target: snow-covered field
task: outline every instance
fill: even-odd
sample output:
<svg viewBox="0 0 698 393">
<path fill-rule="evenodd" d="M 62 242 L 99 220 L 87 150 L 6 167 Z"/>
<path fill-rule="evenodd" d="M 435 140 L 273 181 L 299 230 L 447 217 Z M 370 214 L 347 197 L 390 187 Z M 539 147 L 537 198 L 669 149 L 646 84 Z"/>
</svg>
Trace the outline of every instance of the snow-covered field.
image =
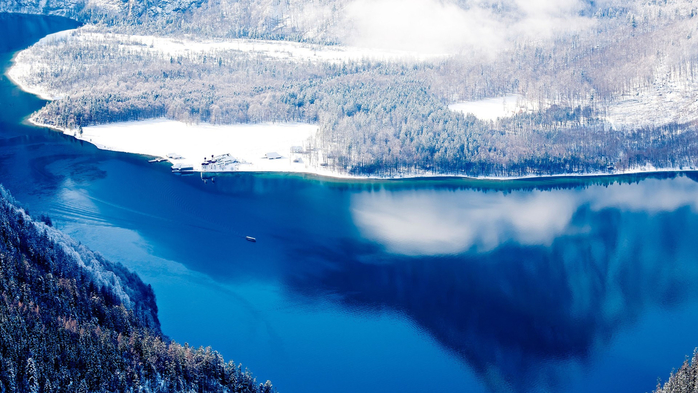
<svg viewBox="0 0 698 393">
<path fill-rule="evenodd" d="M 222 41 L 197 41 L 167 38 L 168 37 L 110 35 L 111 38 L 121 41 L 125 45 L 140 47 L 146 46 L 150 50 L 162 53 L 168 56 L 217 51 L 236 51 L 259 54 L 274 58 L 302 61 L 337 62 L 372 60 L 395 61 L 422 61 L 442 57 L 446 55 L 426 55 L 415 52 L 395 51 L 347 46 L 330 46 L 284 41 L 267 40 L 233 39 Z"/>
<path fill-rule="evenodd" d="M 247 164 L 240 165 L 239 171 L 313 172 L 305 154 L 291 153 L 291 146 L 307 147 L 309 138 L 317 132 L 317 126 L 303 123 L 283 124 L 275 124 L 225 125 L 221 126 L 206 124 L 190 125 L 172 120 L 159 119 L 145 121 L 127 122 L 85 127 L 82 134 L 75 134 L 76 138 L 92 143 L 101 149 L 163 157 L 174 154 L 184 158 L 169 161 L 176 163 L 192 165 L 195 170 L 201 170 L 201 164 L 205 158 L 228 153 Z M 265 153 L 277 152 L 283 158 L 271 160 L 264 158 Z M 293 162 L 294 158 L 299 158 L 302 162 Z"/>
<path fill-rule="evenodd" d="M 132 51 L 146 51 L 160 54 L 168 58 L 172 56 L 183 56 L 220 51 L 235 51 L 259 55 L 272 58 L 295 61 L 312 61 L 336 63 L 340 62 L 370 60 L 393 61 L 424 61 L 446 57 L 448 54 L 425 54 L 414 52 L 368 48 L 339 45 L 324 45 L 274 40 L 236 39 L 216 40 L 198 40 L 156 36 L 134 35 L 104 33 L 93 26 L 88 25 L 83 27 L 50 35 L 39 41 L 40 45 L 52 42 L 58 39 L 98 42 L 118 43 L 122 49 Z"/>
<path fill-rule="evenodd" d="M 504 118 L 513 116 L 518 113 L 535 110 L 533 103 L 526 101 L 523 96 L 516 93 L 501 97 L 490 98 L 474 101 L 467 101 L 459 102 L 449 105 L 449 109 L 466 114 L 472 114 L 480 120 L 493 121 L 499 118 Z"/>
</svg>

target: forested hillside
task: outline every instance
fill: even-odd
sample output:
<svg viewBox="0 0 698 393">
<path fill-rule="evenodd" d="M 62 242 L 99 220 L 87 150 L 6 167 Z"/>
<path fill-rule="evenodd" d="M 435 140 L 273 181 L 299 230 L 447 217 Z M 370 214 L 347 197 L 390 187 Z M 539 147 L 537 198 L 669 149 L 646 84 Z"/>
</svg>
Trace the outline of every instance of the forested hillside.
<svg viewBox="0 0 698 393">
<path fill-rule="evenodd" d="M 36 222 L 0 186 L 0 392 L 127 392 L 132 391 L 159 392 L 185 391 L 210 392 L 271 392 L 271 383 L 258 384 L 248 371 L 230 362 L 226 363 L 218 353 L 208 348 L 194 348 L 173 342 L 161 334 L 153 290 L 120 264 L 110 262 L 53 228 L 48 217 Z"/>
<path fill-rule="evenodd" d="M 692 357 L 686 359 L 682 366 L 676 371 L 672 373 L 669 379 L 663 384 L 659 383 L 654 393 L 684 393 L 695 392 L 698 388 L 698 350 L 695 350 Z"/>
<path fill-rule="evenodd" d="M 395 176 L 441 174 L 479 176 L 512 176 L 697 168 L 698 75 L 697 6 L 690 0 L 577 2 L 559 15 L 548 9 L 540 16 L 517 1 L 478 2 L 452 0 L 436 4 L 428 0 L 405 3 L 405 8 L 443 9 L 465 20 L 479 15 L 491 25 L 507 31 L 499 35 L 494 28 L 471 32 L 472 40 L 454 42 L 439 55 L 420 56 L 419 48 L 396 55 L 388 49 L 383 56 L 374 52 L 343 57 L 326 54 L 353 42 L 385 48 L 384 41 L 372 43 L 364 40 L 374 21 L 358 15 L 358 7 L 372 9 L 370 4 L 356 0 L 345 4 L 330 0 L 208 1 L 180 3 L 166 2 L 89 3 L 76 16 L 93 23 L 63 37 L 46 40 L 19 54 L 10 75 L 25 87 L 55 99 L 33 117 L 38 123 L 75 130 L 91 125 L 119 121 L 166 117 L 191 123 L 208 122 L 216 124 L 299 121 L 319 124 L 319 132 L 312 144 L 318 153 L 316 163 L 356 175 Z M 490 121 L 449 109 L 449 104 L 505 95 L 517 93 L 523 106 L 515 115 Z M 380 0 L 397 17 L 410 17 L 386 0 Z M 535 18 L 548 18 L 552 27 L 536 30 Z M 459 31 L 444 30 L 447 38 L 458 37 Z"/>
<path fill-rule="evenodd" d="M 211 37 L 237 37 L 278 39 L 319 42 L 332 42 L 338 40 L 336 27 L 343 4 L 335 0 L 156 0 L 142 1 L 96 0 L 7 0 L 0 3 L 0 12 L 16 12 L 65 16 L 82 22 L 103 24 L 124 32 L 143 32 L 174 35 L 189 34 Z"/>
</svg>

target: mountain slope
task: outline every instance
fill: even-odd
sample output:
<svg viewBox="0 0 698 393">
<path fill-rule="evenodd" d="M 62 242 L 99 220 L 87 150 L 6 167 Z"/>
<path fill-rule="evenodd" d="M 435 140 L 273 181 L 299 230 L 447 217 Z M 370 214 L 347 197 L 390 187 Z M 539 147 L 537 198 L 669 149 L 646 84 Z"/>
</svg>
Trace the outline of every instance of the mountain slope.
<svg viewBox="0 0 698 393">
<path fill-rule="evenodd" d="M 45 223 L 34 221 L 0 186 L 0 392 L 77 392 L 97 391 L 122 392 L 131 391 L 160 392 L 183 391 L 230 392 L 272 392 L 271 382 L 259 385 L 248 371 L 230 362 L 226 363 L 218 353 L 208 348 L 193 348 L 170 341 L 160 330 L 154 294 L 151 287 L 118 263 L 109 262 Z"/>
</svg>

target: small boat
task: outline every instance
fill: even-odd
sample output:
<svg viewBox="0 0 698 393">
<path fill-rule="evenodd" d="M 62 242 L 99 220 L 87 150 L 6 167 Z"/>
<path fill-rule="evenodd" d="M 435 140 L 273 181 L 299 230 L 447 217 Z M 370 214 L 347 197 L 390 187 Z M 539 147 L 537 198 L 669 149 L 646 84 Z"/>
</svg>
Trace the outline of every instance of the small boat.
<svg viewBox="0 0 698 393">
<path fill-rule="evenodd" d="M 249 236 L 245 236 L 245 239 L 248 241 L 252 242 L 256 242 L 256 238 Z"/>
</svg>

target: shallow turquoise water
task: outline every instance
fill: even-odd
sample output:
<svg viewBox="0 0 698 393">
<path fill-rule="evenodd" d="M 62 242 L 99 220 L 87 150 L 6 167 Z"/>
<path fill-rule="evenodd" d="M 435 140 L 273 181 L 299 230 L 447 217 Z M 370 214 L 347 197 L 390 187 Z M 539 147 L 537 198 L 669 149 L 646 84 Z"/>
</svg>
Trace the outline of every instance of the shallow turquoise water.
<svg viewBox="0 0 698 393">
<path fill-rule="evenodd" d="M 696 175 L 674 175 L 498 182 L 435 180 L 379 182 L 346 182 L 286 175 L 233 175 L 207 179 L 172 176 L 166 164 L 148 164 L 145 157 L 103 151 L 55 132 L 19 124 L 22 118 L 43 105 L 40 100 L 21 92 L 3 77 L 0 90 L 0 181 L 33 213 L 49 213 L 58 227 L 107 256 L 132 268 L 155 288 L 164 332 L 177 341 L 212 347 L 248 367 L 262 380 L 271 379 L 282 392 L 372 392 L 491 391 L 648 392 L 698 346 L 698 184 Z M 75 25 L 62 19 L 4 15 L 0 25 L 1 62 L 45 34 Z M 245 242 L 245 235 L 256 236 L 258 243 Z"/>
</svg>

